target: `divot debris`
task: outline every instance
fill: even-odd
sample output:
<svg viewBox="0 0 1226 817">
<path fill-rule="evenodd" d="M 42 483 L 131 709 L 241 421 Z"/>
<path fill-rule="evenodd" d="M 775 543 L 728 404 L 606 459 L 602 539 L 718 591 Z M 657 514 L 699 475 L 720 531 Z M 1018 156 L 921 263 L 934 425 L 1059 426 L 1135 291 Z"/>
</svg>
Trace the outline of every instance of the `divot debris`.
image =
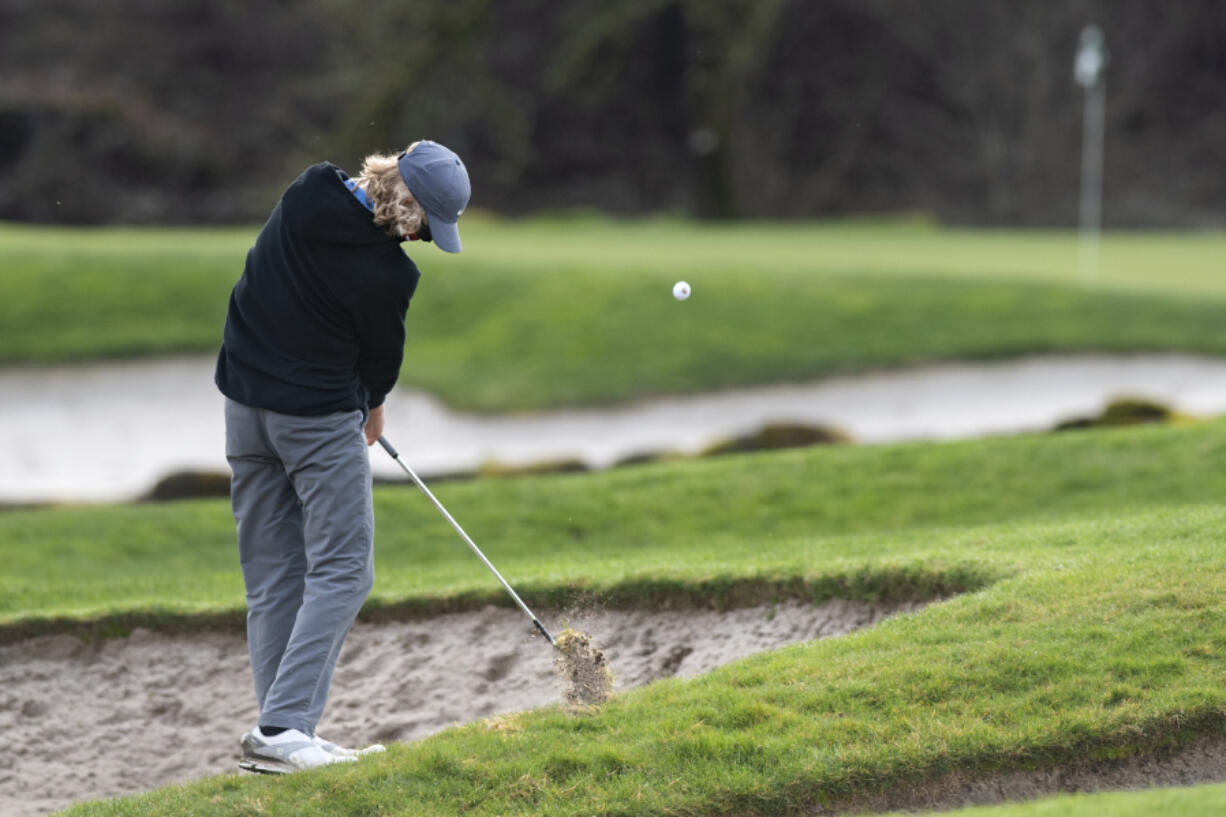
<svg viewBox="0 0 1226 817">
<path fill-rule="evenodd" d="M 613 675 L 607 659 L 603 651 L 595 645 L 587 634 L 567 627 L 560 633 L 555 642 L 558 652 L 555 663 L 563 691 L 563 700 L 568 707 L 581 707 L 603 703 L 611 697 L 613 688 Z"/>
</svg>

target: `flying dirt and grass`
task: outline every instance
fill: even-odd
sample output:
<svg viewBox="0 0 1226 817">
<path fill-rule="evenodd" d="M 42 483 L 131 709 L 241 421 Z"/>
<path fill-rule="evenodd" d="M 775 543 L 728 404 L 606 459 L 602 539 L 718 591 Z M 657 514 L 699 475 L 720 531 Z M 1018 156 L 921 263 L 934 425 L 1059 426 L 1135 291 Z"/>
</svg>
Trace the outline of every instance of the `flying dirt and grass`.
<svg viewBox="0 0 1226 817">
<path fill-rule="evenodd" d="M 612 696 L 614 678 L 604 651 L 596 645 L 588 634 L 568 627 L 559 634 L 556 643 L 559 654 L 556 664 L 563 690 L 563 701 L 574 708 L 602 704 Z"/>
</svg>

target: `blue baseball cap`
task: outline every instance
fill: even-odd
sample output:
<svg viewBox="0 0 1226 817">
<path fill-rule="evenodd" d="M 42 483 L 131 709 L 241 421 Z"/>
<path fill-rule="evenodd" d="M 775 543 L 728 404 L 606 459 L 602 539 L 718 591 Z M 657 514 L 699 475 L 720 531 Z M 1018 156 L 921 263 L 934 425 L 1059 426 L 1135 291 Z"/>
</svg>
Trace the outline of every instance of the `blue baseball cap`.
<svg viewBox="0 0 1226 817">
<path fill-rule="evenodd" d="M 453 253 L 462 251 L 457 222 L 468 203 L 471 193 L 469 178 L 464 164 L 452 150 L 430 140 L 421 140 L 411 152 L 402 153 L 398 158 L 398 167 L 401 176 L 413 197 L 423 206 L 429 218 L 429 227 L 432 239 L 443 250 Z"/>
</svg>

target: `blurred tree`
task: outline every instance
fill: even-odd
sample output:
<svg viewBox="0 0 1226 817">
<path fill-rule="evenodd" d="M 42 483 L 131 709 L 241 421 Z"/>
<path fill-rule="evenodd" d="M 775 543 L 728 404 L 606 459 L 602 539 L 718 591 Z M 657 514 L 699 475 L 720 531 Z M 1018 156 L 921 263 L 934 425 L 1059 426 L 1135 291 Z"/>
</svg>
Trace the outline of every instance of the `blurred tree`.
<svg viewBox="0 0 1226 817">
<path fill-rule="evenodd" d="M 0 1 L 0 141 L 9 145 L 8 161 L 0 166 L 0 215 L 31 220 L 210 220 L 249 216 L 253 203 L 246 177 L 266 178 L 269 162 L 282 174 L 284 150 L 311 142 L 339 94 L 325 81 L 329 58 L 327 26 L 314 1 L 249 4 L 238 0 L 183 0 L 171 4 L 145 0 L 114 0 L 103 5 L 76 0 Z"/>
<path fill-rule="evenodd" d="M 998 0 L 533 0 L 284 0 L 255 4 L 237 0 L 111 0 L 0 0 L 0 218 L 46 221 L 227 221 L 261 219 L 281 188 L 307 163 L 326 158 L 353 169 L 366 152 L 398 149 L 416 138 L 437 138 L 466 157 L 474 182 L 474 205 L 512 212 L 579 206 L 621 212 L 672 211 L 712 218 L 816 215 L 922 209 L 950 221 L 1008 224 L 1072 224 L 1075 219 L 1081 104 L 1071 74 L 1077 33 L 1087 21 L 1101 24 L 1114 59 L 1107 71 L 1106 221 L 1118 225 L 1221 224 L 1226 132 L 1226 4 L 1213 0 L 1068 0 L 1055 4 Z"/>
</svg>

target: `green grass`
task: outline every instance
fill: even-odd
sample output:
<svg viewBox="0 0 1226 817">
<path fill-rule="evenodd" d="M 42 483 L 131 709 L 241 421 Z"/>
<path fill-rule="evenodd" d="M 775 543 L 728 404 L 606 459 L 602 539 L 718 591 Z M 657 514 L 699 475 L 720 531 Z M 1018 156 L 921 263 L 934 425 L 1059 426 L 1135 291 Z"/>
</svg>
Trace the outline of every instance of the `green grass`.
<svg viewBox="0 0 1226 817">
<path fill-rule="evenodd" d="M 404 381 L 434 391 L 455 407 L 495 411 L 606 403 L 665 393 L 694 392 L 954 358 L 990 358 L 1030 352 L 1173 350 L 1226 354 L 1226 282 L 1219 273 L 1226 264 L 1226 234 L 1119 234 L 1104 240 L 1102 277 L 1088 286 L 1074 281 L 1075 239 L 1068 233 L 961 231 L 916 224 L 746 224 L 718 227 L 668 220 L 617 222 L 599 219 L 508 221 L 475 217 L 466 221 L 465 253 L 449 258 L 433 248 L 412 248 L 425 274 L 410 313 Z M 252 229 L 199 230 L 77 229 L 0 226 L 0 363 L 43 362 L 216 349 L 229 292 L 254 234 Z M 682 305 L 668 296 L 673 282 L 682 277 L 694 284 L 694 296 Z"/>
<path fill-rule="evenodd" d="M 552 708 L 455 729 L 349 768 L 277 780 L 219 777 L 142 796 L 69 809 L 74 815 L 196 814 L 200 815 L 519 814 L 790 814 L 853 805 L 861 798 L 943 777 L 1120 757 L 1172 745 L 1226 727 L 1226 623 L 1226 581 L 1218 536 L 1226 514 L 1215 506 L 1186 507 L 931 532 L 923 544 L 908 530 L 868 536 L 878 562 L 909 563 L 938 571 L 955 559 L 1021 567 L 988 587 L 845 638 L 804 644 L 752 657 L 691 681 L 664 681 L 622 695 L 600 709 L 577 717 Z M 840 551 L 838 542 L 817 538 L 816 548 Z M 1187 564 L 1212 565 L 1214 569 L 1187 571 Z"/>
<path fill-rule="evenodd" d="M 1066 795 L 1041 799 L 1032 802 L 962 809 L 947 813 L 953 817 L 1082 817 L 1086 815 L 1109 815 L 1113 817 L 1150 817 L 1154 815 L 1177 815 L 1181 817 L 1218 817 L 1226 811 L 1226 785 L 1219 784 L 1184 788 L 1162 788 L 1145 791 Z"/>
<path fill-rule="evenodd" d="M 873 794 L 963 776 L 1129 756 L 1226 730 L 1226 561 L 1223 557 L 1226 421 L 1199 425 L 933 444 L 822 448 L 639 467 L 603 473 L 444 484 L 439 495 L 530 604 L 542 610 L 592 598 L 611 606 L 740 605 L 783 598 L 950 599 L 865 632 L 752 657 L 695 680 L 657 682 L 580 717 L 549 709 L 459 728 L 351 767 L 277 780 L 225 776 L 69 810 L 72 815 L 439 814 L 789 815 L 855 805 Z M 985 358 L 1040 351 L 1173 349 L 1226 354 L 1226 234 L 1108 235 L 1098 281 L 1074 281 L 1075 239 L 1067 233 L 944 230 L 921 223 L 709 226 L 666 220 L 623 222 L 579 218 L 512 222 L 466 217 L 464 255 L 415 250 L 426 276 L 412 309 L 403 380 L 433 390 L 455 406 L 484 410 L 533 409 L 768 382 L 950 358 Z M 46 509 L 0 513 L 0 642 L 46 631 L 115 636 L 138 624 L 169 630 L 241 625 L 243 602 L 229 508 L 221 501 Z M 215 349 L 227 298 L 254 230 L 92 230 L 0 226 L 0 363 L 52 362 Z M 405 485 L 377 489 L 377 586 L 364 616 L 428 613 L 510 601 L 428 504 Z M 1102 799 L 1056 798 L 1000 814 L 1210 813 L 1223 791 L 1209 788 Z M 678 305 L 668 291 L 680 277 L 695 285 L 692 300 Z"/>
<path fill-rule="evenodd" d="M 1226 730 L 1226 572 L 1220 531 L 1226 526 L 1221 468 L 1226 422 L 1189 427 L 1113 430 L 956 443 L 821 448 L 625 469 L 595 474 L 445 484 L 441 497 L 530 603 L 544 607 L 582 594 L 620 605 L 737 604 L 783 597 L 955 598 L 842 639 L 807 643 L 753 657 L 693 680 L 656 682 L 581 716 L 548 709 L 454 729 L 354 766 L 276 780 L 222 776 L 133 798 L 75 806 L 72 815 L 133 815 L 600 814 L 786 815 L 852 805 L 881 792 L 967 775 L 1127 757 Z M 114 633 L 143 613 L 146 624 L 182 627 L 222 618 L 238 625 L 241 600 L 225 503 L 200 501 L 159 506 L 54 509 L 0 514 L 5 632 L 79 629 L 82 618 L 105 615 Z M 441 610 L 504 599 L 499 588 L 422 499 L 407 487 L 390 486 L 377 491 L 379 570 L 373 609 Z"/>
<path fill-rule="evenodd" d="M 440 498 L 506 575 L 533 598 L 561 601 L 572 586 L 623 595 L 622 604 L 640 604 L 700 579 L 725 582 L 759 576 L 805 576 L 837 582 L 860 582 L 876 592 L 897 580 L 888 574 L 861 581 L 859 571 L 875 574 L 885 553 L 870 535 L 909 529 L 921 542 L 933 541 L 926 530 L 1042 518 L 1063 519 L 1154 505 L 1209 503 L 1226 494 L 1226 422 L 1192 427 L 1049 435 L 939 444 L 825 447 L 615 470 L 595 474 L 450 483 L 439 488 Z M 233 522 L 224 500 L 0 513 L 0 629 L 29 632 L 35 619 L 121 619 L 135 615 L 168 621 L 204 614 L 240 617 L 243 601 L 235 561 Z M 376 490 L 377 572 L 374 606 L 502 601 L 502 593 L 432 507 L 410 486 L 388 486 Z"/>
</svg>

